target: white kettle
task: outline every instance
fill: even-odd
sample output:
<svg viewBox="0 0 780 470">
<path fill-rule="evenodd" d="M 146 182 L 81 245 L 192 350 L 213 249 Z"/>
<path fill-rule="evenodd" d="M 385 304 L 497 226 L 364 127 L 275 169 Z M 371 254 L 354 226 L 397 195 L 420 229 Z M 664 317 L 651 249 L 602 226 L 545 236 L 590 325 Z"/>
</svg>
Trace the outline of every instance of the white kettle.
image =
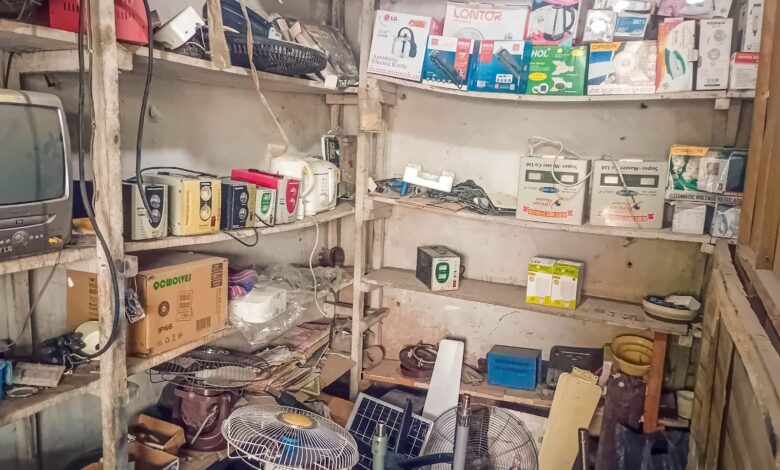
<svg viewBox="0 0 780 470">
<path fill-rule="evenodd" d="M 314 175 L 314 183 L 312 189 L 303 199 L 303 204 L 306 216 L 312 215 L 329 210 L 334 210 L 337 204 L 338 188 L 340 181 L 340 171 L 338 167 L 332 163 L 320 158 L 312 156 L 305 159 L 309 165 Z"/>
<path fill-rule="evenodd" d="M 287 154 L 276 157 L 270 159 L 270 168 L 271 172 L 288 177 L 297 179 L 301 181 L 301 189 L 299 195 L 301 202 L 305 201 L 307 196 L 311 192 L 314 187 L 315 181 L 314 172 L 305 155 L 298 155 Z M 304 219 L 306 213 L 304 209 L 304 204 L 300 203 L 298 207 L 297 219 Z"/>
</svg>

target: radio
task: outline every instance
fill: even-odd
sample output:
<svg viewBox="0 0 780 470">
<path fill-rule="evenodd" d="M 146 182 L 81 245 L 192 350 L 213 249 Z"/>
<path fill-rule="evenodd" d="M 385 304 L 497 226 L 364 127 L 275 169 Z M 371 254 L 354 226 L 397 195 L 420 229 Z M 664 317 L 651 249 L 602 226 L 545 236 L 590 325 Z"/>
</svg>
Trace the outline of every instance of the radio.
<svg viewBox="0 0 780 470">
<path fill-rule="evenodd" d="M 297 220 L 297 214 L 300 196 L 300 180 L 280 175 L 269 173 L 254 169 L 234 169 L 231 173 L 232 179 L 252 183 L 260 187 L 272 189 L 276 190 L 277 195 L 276 210 L 276 224 L 282 224 L 291 223 Z"/>
<path fill-rule="evenodd" d="M 186 174 L 167 172 L 146 174 L 143 179 L 149 182 L 168 186 L 169 204 L 169 222 L 171 235 L 179 236 L 194 235 L 218 232 L 220 227 L 221 215 L 221 181 L 214 176 L 196 173 Z"/>
<path fill-rule="evenodd" d="M 141 240 L 157 238 L 162 238 L 168 236 L 168 187 L 160 184 L 144 184 L 144 195 L 152 211 L 151 217 L 148 215 L 136 183 L 123 182 L 124 236 L 126 240 Z"/>
<path fill-rule="evenodd" d="M 250 183 L 235 181 L 228 178 L 222 178 L 222 196 L 223 202 L 221 212 L 221 228 L 224 230 L 231 230 L 249 228 L 253 228 L 255 224 L 255 210 L 256 186 Z"/>
<path fill-rule="evenodd" d="M 275 225 L 276 219 L 277 191 L 274 189 L 259 187 L 256 186 L 255 211 L 256 222 L 255 227 L 271 227 Z"/>
</svg>

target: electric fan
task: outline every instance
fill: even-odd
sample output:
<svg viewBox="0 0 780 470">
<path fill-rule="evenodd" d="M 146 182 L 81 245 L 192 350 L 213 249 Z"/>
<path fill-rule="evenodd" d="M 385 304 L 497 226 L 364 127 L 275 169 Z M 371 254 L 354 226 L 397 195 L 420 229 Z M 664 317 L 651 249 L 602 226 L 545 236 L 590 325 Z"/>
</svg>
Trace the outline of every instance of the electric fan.
<svg viewBox="0 0 780 470">
<path fill-rule="evenodd" d="M 222 433 L 228 444 L 228 454 L 231 459 L 238 459 L 248 466 L 260 470 L 345 470 L 353 468 L 358 462 L 358 448 L 354 439 L 347 431 L 330 420 L 309 412 L 282 406 L 251 406 L 237 408 L 222 425 Z"/>
</svg>

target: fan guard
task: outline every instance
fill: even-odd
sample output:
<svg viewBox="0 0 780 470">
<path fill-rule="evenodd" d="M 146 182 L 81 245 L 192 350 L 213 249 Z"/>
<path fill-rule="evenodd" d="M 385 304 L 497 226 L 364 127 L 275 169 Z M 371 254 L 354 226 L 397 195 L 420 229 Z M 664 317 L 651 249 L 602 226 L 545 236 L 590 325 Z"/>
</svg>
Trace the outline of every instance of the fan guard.
<svg viewBox="0 0 780 470">
<path fill-rule="evenodd" d="M 471 405 L 472 412 L 470 420 L 466 468 L 470 470 L 536 470 L 538 466 L 537 450 L 531 434 L 521 421 L 504 409 L 481 405 Z M 447 411 L 435 421 L 433 429 L 424 451 L 425 455 L 453 452 L 457 421 L 457 407 Z M 430 467 L 431 470 L 450 470 L 450 464 L 437 464 Z"/>
<path fill-rule="evenodd" d="M 222 433 L 228 443 L 229 458 L 239 459 L 248 465 L 259 470 L 345 470 L 353 468 L 358 462 L 358 449 L 354 438 L 345 430 L 332 421 L 315 414 L 287 407 L 277 406 L 257 406 L 251 405 L 236 409 L 223 424 Z"/>
<path fill-rule="evenodd" d="M 214 347 L 203 346 L 148 370 L 152 384 L 164 381 L 173 382 L 185 388 L 192 388 L 229 391 L 243 388 L 248 385 L 268 378 L 269 374 L 268 363 L 254 356 Z"/>
</svg>

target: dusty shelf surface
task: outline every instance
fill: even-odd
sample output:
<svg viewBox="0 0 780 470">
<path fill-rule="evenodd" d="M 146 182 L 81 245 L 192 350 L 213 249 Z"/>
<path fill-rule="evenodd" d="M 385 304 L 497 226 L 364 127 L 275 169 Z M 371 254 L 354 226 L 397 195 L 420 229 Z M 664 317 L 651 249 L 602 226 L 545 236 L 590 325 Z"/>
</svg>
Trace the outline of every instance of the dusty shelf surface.
<svg viewBox="0 0 780 470">
<path fill-rule="evenodd" d="M 0 261 L 0 275 L 10 274 L 30 270 L 53 266 L 58 263 L 58 255 L 59 257 L 59 264 L 65 264 L 96 258 L 96 248 L 93 246 L 70 246 L 63 249 L 60 256 L 57 251 Z"/>
</svg>

